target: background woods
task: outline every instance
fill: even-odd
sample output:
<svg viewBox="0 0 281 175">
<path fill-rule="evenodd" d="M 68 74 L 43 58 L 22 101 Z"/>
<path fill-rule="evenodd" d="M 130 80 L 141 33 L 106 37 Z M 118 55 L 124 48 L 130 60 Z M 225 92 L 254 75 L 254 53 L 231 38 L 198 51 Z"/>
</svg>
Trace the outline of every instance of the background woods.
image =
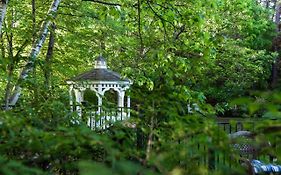
<svg viewBox="0 0 281 175">
<path fill-rule="evenodd" d="M 2 108 L 0 112 L 0 150 L 1 174 L 85 174 L 98 171 L 102 174 L 191 174 L 232 174 L 243 174 L 244 169 L 238 166 L 234 168 L 228 166 L 232 161 L 228 159 L 210 169 L 212 157 L 205 157 L 215 150 L 218 157 L 225 153 L 229 158 L 233 153 L 230 149 L 227 135 L 217 123 L 218 118 L 244 117 L 252 122 L 263 121 L 255 125 L 254 133 L 263 133 L 275 146 L 273 151 L 280 160 L 280 100 L 280 23 L 280 2 L 276 0 L 196 0 L 191 2 L 184 0 L 113 0 L 109 1 L 91 0 L 74 1 L 54 0 L 41 1 L 37 0 L 1 0 L 0 5 L 0 96 Z M 130 93 L 132 100 L 132 122 L 136 124 L 137 128 L 131 129 L 118 124 L 104 132 L 96 132 L 89 129 L 83 121 L 79 126 L 72 122 L 78 118 L 77 113 L 70 112 L 68 92 L 66 80 L 93 67 L 93 60 L 100 55 L 105 57 L 109 68 L 134 81 Z M 245 124 L 245 128 L 253 126 Z"/>
</svg>

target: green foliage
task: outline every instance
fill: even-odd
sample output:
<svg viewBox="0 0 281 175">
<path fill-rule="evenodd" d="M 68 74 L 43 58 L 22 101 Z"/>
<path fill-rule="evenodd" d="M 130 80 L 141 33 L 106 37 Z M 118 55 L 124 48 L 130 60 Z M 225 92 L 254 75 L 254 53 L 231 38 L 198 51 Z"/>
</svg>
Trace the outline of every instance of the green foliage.
<svg viewBox="0 0 281 175">
<path fill-rule="evenodd" d="M 275 164 L 280 164 L 280 135 L 281 126 L 280 117 L 280 98 L 281 96 L 279 92 L 272 92 L 266 91 L 268 92 L 256 92 L 252 93 L 250 97 L 239 98 L 232 101 L 232 105 L 242 107 L 246 110 L 244 112 L 247 117 L 254 121 L 254 131 L 256 135 L 257 139 L 256 138 L 257 143 L 262 145 L 260 152 L 266 155 L 272 155 L 275 160 L 276 160 Z M 271 146 L 269 147 L 264 145 L 269 143 Z M 264 160 L 265 162 L 269 162 L 268 160 Z"/>
<path fill-rule="evenodd" d="M 140 172 L 143 174 L 151 175 L 155 175 L 159 173 L 154 173 L 153 171 L 145 169 L 142 166 L 132 162 L 128 161 L 118 161 L 112 168 L 108 167 L 105 165 L 100 163 L 90 162 L 82 162 L 79 164 L 80 168 L 81 175 L 89 175 L 94 174 L 98 171 L 100 175 L 111 175 L 109 174 L 116 175 L 126 175 L 139 174 Z"/>
<path fill-rule="evenodd" d="M 281 94 L 278 92 L 273 91 L 273 92 L 268 91 L 262 92 L 257 92 L 252 92 L 249 97 L 239 98 L 232 100 L 231 104 L 234 105 L 238 105 L 244 107 L 248 113 L 248 116 L 253 117 L 260 117 L 270 119 L 280 119 L 280 114 L 279 109 L 280 111 L 280 106 Z"/>
<path fill-rule="evenodd" d="M 274 152 L 280 160 L 280 134 L 276 132 L 280 126 L 279 120 L 271 121 L 272 118 L 280 118 L 280 95 L 267 93 L 261 95 L 253 94 L 253 90 L 263 90 L 268 88 L 267 83 L 270 75 L 271 65 L 278 55 L 271 52 L 272 40 L 275 34 L 273 22 L 269 20 L 270 12 L 252 0 L 197 0 L 193 1 L 179 0 L 159 0 L 151 1 L 111 0 L 122 5 L 114 6 L 91 2 L 70 0 L 62 2 L 54 22 L 56 26 L 54 51 L 50 64 L 50 69 L 46 69 L 46 61 L 47 43 L 42 49 L 33 71 L 26 81 L 22 82 L 23 92 L 19 102 L 14 109 L 0 112 L 0 155 L 5 158 L 0 158 L 0 174 L 123 174 L 169 174 L 173 175 L 192 174 L 244 174 L 244 169 L 227 158 L 226 163 L 218 162 L 215 169 L 209 169 L 212 162 L 211 151 L 222 159 L 235 155 L 230 146 L 227 134 L 217 125 L 216 116 L 257 116 L 269 119 L 258 123 L 255 129 L 256 134 L 265 133 L 269 140 L 276 145 Z M 105 131 L 91 131 L 76 114 L 70 112 L 68 101 L 68 92 L 65 80 L 92 68 L 93 59 L 101 54 L 107 59 L 108 67 L 133 80 L 134 84 L 130 93 L 133 107 L 131 122 L 137 126 L 133 129 L 125 127 L 120 123 Z M 17 76 L 29 56 L 32 45 L 38 34 L 38 30 L 45 19 L 51 1 L 36 1 L 36 20 L 33 24 L 31 2 L 27 1 L 10 0 L 1 41 L 0 77 L 5 81 L 0 81 L 0 93 L 3 100 L 9 79 L 14 86 L 17 82 Z M 85 99 L 91 104 L 96 104 L 92 94 L 85 94 Z M 51 71 L 50 84 L 46 86 L 46 71 Z M 239 97 L 232 105 L 228 102 Z M 231 163 L 236 166 L 227 166 Z"/>
<path fill-rule="evenodd" d="M 94 133 L 86 126 L 71 126 L 65 127 L 61 124 L 55 127 L 50 123 L 43 123 L 46 125 L 51 125 L 42 127 L 41 123 L 37 123 L 40 119 L 33 117 L 15 117 L 6 114 L 2 119 L 1 130 L 1 141 L 0 152 L 10 159 L 20 160 L 25 164 L 29 166 L 37 167 L 46 171 L 57 173 L 61 173 L 74 172 L 78 171 L 76 164 L 80 159 L 87 160 L 97 160 L 102 159 L 103 153 L 110 142 L 106 141 L 107 136 L 98 135 Z M 101 146 L 106 143 L 105 147 Z M 66 118 L 63 122 L 67 122 Z"/>
<path fill-rule="evenodd" d="M 15 161 L 10 161 L 2 157 L 0 158 L 1 168 L 0 173 L 4 175 L 15 175 L 19 174 L 26 175 L 41 175 L 46 174 L 44 173 L 38 169 L 32 168 L 25 166 L 19 162 Z"/>
</svg>

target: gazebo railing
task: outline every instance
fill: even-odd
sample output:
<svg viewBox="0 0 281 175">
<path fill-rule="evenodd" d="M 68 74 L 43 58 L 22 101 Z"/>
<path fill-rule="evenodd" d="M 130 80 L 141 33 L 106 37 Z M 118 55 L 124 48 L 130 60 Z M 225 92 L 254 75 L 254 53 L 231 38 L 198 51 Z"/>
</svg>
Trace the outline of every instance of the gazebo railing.
<svg viewBox="0 0 281 175">
<path fill-rule="evenodd" d="M 105 129 L 113 125 L 113 123 L 126 120 L 130 118 L 130 112 L 131 112 L 130 108 L 122 107 L 113 107 L 95 106 L 73 106 L 73 110 L 78 112 L 78 116 L 79 114 L 85 122 L 86 121 L 88 126 L 92 129 L 95 130 Z"/>
</svg>

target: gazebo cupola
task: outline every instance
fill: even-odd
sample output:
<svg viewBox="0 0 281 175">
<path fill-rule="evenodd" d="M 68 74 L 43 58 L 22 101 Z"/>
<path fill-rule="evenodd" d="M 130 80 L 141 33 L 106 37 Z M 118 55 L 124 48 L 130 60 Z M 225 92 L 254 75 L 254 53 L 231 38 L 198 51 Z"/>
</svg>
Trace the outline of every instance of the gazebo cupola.
<svg viewBox="0 0 281 175">
<path fill-rule="evenodd" d="M 102 114 L 102 109 L 104 96 L 106 91 L 113 90 L 117 93 L 118 105 L 117 103 L 119 109 L 126 108 L 130 108 L 130 99 L 129 95 L 124 94 L 129 88 L 132 83 L 129 79 L 123 79 L 119 74 L 108 69 L 105 59 L 101 56 L 98 56 L 94 63 L 94 67 L 92 70 L 88 71 L 66 81 L 69 86 L 70 104 L 72 111 L 77 111 L 78 115 L 80 116 L 84 115 L 81 107 L 84 100 L 84 95 L 86 90 L 93 91 L 97 98 L 97 104 L 98 106 L 97 111 L 92 111 L 92 113 L 98 114 Z M 126 118 L 130 117 L 130 113 L 128 112 L 121 118 L 122 121 L 125 117 Z M 118 116 L 114 116 L 114 121 L 119 120 Z M 107 116 L 102 116 L 106 121 Z M 92 125 L 92 122 L 88 122 L 89 125 Z M 102 125 L 99 122 L 98 126 Z M 126 97 L 126 104 L 124 104 Z M 112 118 L 112 116 L 109 117 Z"/>
</svg>

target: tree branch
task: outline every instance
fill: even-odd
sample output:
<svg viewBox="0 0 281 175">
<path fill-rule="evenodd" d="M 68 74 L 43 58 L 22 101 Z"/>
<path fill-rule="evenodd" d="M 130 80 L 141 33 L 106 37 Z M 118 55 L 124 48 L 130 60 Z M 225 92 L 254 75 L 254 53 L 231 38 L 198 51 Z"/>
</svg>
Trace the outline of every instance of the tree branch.
<svg viewBox="0 0 281 175">
<path fill-rule="evenodd" d="M 149 1 L 147 0 L 147 3 L 150 10 L 151 8 L 152 13 L 153 12 L 156 17 L 157 17 L 162 21 L 164 21 L 170 24 L 174 27 L 176 26 L 171 22 L 172 21 L 167 20 L 157 13 L 155 9 L 153 9 L 153 8 Z"/>
<path fill-rule="evenodd" d="M 55 23 L 52 23 L 51 28 L 52 26 L 52 30 L 50 30 L 49 42 L 46 56 L 46 61 L 44 69 L 45 83 L 46 89 L 49 90 L 50 88 L 50 81 L 51 75 L 52 69 L 51 71 L 51 66 L 53 55 L 54 50 L 55 36 L 55 31 L 56 27 Z"/>
<path fill-rule="evenodd" d="M 143 57 L 143 53 L 144 47 L 142 35 L 141 24 L 141 4 L 140 0 L 138 0 L 137 9 L 137 14 L 138 18 L 137 16 L 138 20 L 137 18 L 138 22 L 138 34 L 140 42 L 139 53 L 141 58 Z"/>
<path fill-rule="evenodd" d="M 121 6 L 121 4 L 117 3 L 106 2 L 98 0 L 81 0 L 84 1 L 88 1 L 101 4 L 106 5 L 119 6 Z"/>
<path fill-rule="evenodd" d="M 32 49 L 30 53 L 29 59 L 27 63 L 25 64 L 23 69 L 21 71 L 16 85 L 13 90 L 12 96 L 10 96 L 9 101 L 9 105 L 14 106 L 17 102 L 21 94 L 22 90 L 21 83 L 25 80 L 26 80 L 30 73 L 31 72 L 32 72 L 34 68 L 35 62 L 41 49 L 43 44 L 44 44 L 46 37 L 48 33 L 48 28 L 51 23 L 51 19 L 55 19 L 55 15 L 58 9 L 59 3 L 60 5 L 61 0 L 54 0 L 50 7 L 49 11 L 48 11 L 46 20 L 42 25 L 39 37 Z"/>
<path fill-rule="evenodd" d="M 56 14 L 61 15 L 74 17 L 81 18 L 88 17 L 86 18 L 98 19 L 98 17 L 97 16 L 93 16 L 92 14 L 92 16 L 83 14 L 84 15 L 79 15 L 70 13 L 66 13 L 60 12 Z"/>
<path fill-rule="evenodd" d="M 21 53 L 25 48 L 28 44 L 30 40 L 29 37 L 28 40 L 27 38 L 19 48 L 15 56 L 14 57 L 16 62 L 18 62 L 19 61 L 19 57 Z"/>
</svg>

